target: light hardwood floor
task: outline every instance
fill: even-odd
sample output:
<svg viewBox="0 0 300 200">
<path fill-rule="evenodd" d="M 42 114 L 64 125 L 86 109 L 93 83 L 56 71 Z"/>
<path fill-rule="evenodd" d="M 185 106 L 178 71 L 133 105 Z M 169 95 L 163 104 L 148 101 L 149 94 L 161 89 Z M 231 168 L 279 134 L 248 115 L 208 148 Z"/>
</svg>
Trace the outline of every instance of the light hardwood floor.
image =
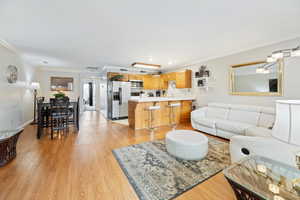
<svg viewBox="0 0 300 200">
<path fill-rule="evenodd" d="M 160 128 L 152 138 L 147 131 L 133 131 L 126 126 L 107 121 L 98 112 L 85 112 L 81 118 L 81 128 L 78 134 L 70 133 L 67 138 L 59 140 L 51 140 L 45 136 L 42 140 L 37 140 L 35 134 L 36 130 L 36 126 L 28 126 L 20 136 L 17 148 L 18 152 L 17 158 L 5 167 L 0 168 L 0 200 L 75 200 L 79 199 L 84 200 L 139 200 L 119 166 L 112 153 L 113 149 L 147 141 L 154 139 L 163 139 L 169 128 Z M 234 194 L 232 190 L 221 173 L 200 184 L 187 192 L 176 198 L 176 200 L 235 200 Z M 182 124 L 178 128 L 187 129 L 191 129 L 190 124 Z"/>
</svg>

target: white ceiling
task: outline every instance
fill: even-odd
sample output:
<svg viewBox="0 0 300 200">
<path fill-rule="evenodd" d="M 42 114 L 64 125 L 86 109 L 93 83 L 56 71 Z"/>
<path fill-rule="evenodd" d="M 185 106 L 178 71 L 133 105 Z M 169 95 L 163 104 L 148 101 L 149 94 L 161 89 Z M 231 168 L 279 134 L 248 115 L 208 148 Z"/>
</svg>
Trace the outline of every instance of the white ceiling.
<svg viewBox="0 0 300 200">
<path fill-rule="evenodd" d="M 178 66 L 195 61 L 222 56 L 252 48 L 300 36 L 300 0 L 253 0 L 249 1 L 239 0 L 150 0 L 50 0 L 46 1 L 38 0 L 0 0 L 0 37 L 18 48 L 27 60 L 36 65 L 59 67 L 77 67 L 114 65 L 127 66 L 134 62 L 144 62 L 162 64 L 164 68 Z M 47 60 L 49 64 L 42 64 L 43 60 Z"/>
</svg>

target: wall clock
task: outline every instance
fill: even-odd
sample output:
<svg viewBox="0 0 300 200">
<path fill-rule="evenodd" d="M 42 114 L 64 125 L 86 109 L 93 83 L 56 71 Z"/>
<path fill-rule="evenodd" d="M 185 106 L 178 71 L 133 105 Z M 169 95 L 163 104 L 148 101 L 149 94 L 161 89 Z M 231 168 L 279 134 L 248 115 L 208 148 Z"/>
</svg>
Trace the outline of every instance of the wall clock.
<svg viewBox="0 0 300 200">
<path fill-rule="evenodd" d="M 16 83 L 18 78 L 18 69 L 17 67 L 13 65 L 9 65 L 7 68 L 6 73 L 6 75 L 8 83 Z"/>
</svg>

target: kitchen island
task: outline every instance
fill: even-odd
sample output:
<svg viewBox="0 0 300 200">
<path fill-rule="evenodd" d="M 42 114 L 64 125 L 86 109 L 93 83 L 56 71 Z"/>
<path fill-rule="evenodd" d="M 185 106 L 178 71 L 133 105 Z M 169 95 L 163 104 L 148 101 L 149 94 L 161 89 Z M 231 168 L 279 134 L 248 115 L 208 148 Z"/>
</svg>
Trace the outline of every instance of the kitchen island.
<svg viewBox="0 0 300 200">
<path fill-rule="evenodd" d="M 190 122 L 190 114 L 192 110 L 192 101 L 196 98 L 192 97 L 141 97 L 143 98 L 138 97 L 134 97 L 129 100 L 128 105 L 128 116 L 129 126 L 134 129 L 142 129 L 149 128 L 149 111 L 146 109 L 150 106 L 160 106 L 160 110 L 153 111 L 153 126 L 156 127 L 165 126 L 169 126 L 172 120 L 171 109 L 168 105 L 172 103 L 181 103 L 180 107 L 174 108 L 174 116 L 176 123 Z"/>
</svg>

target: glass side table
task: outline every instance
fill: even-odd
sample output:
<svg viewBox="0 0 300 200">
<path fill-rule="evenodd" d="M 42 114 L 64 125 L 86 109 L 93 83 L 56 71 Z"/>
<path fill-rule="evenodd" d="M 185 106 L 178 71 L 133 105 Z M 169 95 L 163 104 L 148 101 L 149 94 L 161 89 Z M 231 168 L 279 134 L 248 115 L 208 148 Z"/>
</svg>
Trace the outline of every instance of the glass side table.
<svg viewBox="0 0 300 200">
<path fill-rule="evenodd" d="M 300 170 L 279 162 L 266 158 L 258 156 L 251 156 L 253 157 L 248 157 L 242 160 L 238 163 L 236 163 L 225 169 L 223 172 L 226 178 L 232 187 L 238 200 L 300 200 Z"/>
<path fill-rule="evenodd" d="M 0 131 L 0 167 L 4 166 L 5 165 L 15 158 L 17 153 L 16 152 L 16 146 L 20 133 L 24 130 L 12 130 L 10 131 Z"/>
</svg>

